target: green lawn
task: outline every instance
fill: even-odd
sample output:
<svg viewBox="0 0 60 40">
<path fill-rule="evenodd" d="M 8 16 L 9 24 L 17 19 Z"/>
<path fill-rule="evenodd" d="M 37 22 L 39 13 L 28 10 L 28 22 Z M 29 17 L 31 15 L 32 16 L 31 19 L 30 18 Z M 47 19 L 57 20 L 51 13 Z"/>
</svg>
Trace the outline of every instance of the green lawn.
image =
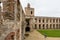
<svg viewBox="0 0 60 40">
<path fill-rule="evenodd" d="M 46 35 L 48 37 L 60 37 L 60 30 L 38 30 L 38 33 L 39 31 L 42 35 Z"/>
</svg>

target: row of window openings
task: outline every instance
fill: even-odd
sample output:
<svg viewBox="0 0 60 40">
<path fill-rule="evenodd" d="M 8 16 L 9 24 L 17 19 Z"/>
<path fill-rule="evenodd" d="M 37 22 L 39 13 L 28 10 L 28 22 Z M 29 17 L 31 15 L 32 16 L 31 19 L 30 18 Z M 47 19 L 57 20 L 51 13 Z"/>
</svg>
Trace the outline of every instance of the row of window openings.
<svg viewBox="0 0 60 40">
<path fill-rule="evenodd" d="M 54 23 L 53 26 L 51 24 L 50 27 L 51 29 L 52 27 L 58 29 L 60 29 L 60 25 L 56 24 L 56 28 Z M 44 30 L 45 26 L 45 25 L 43 25 L 42 27 Z M 47 30 L 48 28 L 48 23 L 46 26 Z M 35 29 L 37 29 L 37 25 L 35 25 Z M 39 25 L 39 29 L 41 29 L 41 25 Z"/>
<path fill-rule="evenodd" d="M 43 22 L 44 24 L 45 20 L 39 20 L 39 24 L 41 22 Z M 60 19 L 59 21 L 57 20 L 55 21 L 54 19 L 53 22 L 60 22 Z M 47 19 L 46 22 L 49 22 Z M 37 22 L 37 20 L 34 21 Z M 52 22 L 52 20 L 49 21 Z"/>
</svg>

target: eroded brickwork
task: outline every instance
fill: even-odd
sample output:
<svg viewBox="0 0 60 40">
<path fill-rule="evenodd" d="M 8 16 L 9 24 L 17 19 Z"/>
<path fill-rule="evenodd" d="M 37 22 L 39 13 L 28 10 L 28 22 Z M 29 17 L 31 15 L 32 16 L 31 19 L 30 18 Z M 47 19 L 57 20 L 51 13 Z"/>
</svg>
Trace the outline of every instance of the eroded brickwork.
<svg viewBox="0 0 60 40">
<path fill-rule="evenodd" d="M 3 9 L 1 9 L 1 8 L 0 6 L 0 10 L 2 10 L 4 11 L 0 11 L 0 16 L 1 14 L 0 19 L 1 17 L 0 22 L 0 40 L 22 40 L 22 38 L 23 40 L 22 35 L 24 36 L 22 32 L 22 29 L 20 29 L 24 26 L 23 24 L 22 26 L 22 21 L 23 23 L 24 24 L 24 15 L 23 17 L 24 13 L 24 12 L 21 5 L 19 0 L 1 0 L 0 2 L 3 3 Z M 4 20 L 4 21 L 3 22 L 3 20 Z M 16 37 L 13 37 L 14 36 Z"/>
</svg>

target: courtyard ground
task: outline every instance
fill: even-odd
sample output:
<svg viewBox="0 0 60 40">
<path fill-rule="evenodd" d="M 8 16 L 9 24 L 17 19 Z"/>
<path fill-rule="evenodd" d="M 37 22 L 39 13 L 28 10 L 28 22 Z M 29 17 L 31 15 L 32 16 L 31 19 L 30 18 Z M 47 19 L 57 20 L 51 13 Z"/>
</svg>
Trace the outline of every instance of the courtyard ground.
<svg viewBox="0 0 60 40">
<path fill-rule="evenodd" d="M 34 31 L 29 33 L 29 36 L 24 39 L 27 40 L 60 40 L 60 37 L 46 37 L 45 39 L 44 35 L 43 35 L 36 30 L 34 30 Z"/>
<path fill-rule="evenodd" d="M 25 40 L 44 40 L 44 36 L 39 33 L 39 32 L 35 30 L 31 32 L 30 31 L 28 38 L 27 36 Z"/>
<path fill-rule="evenodd" d="M 60 30 L 59 29 L 55 29 L 51 30 L 52 29 L 48 29 L 44 30 L 39 30 L 37 31 L 43 35 L 50 37 L 60 37 Z"/>
</svg>

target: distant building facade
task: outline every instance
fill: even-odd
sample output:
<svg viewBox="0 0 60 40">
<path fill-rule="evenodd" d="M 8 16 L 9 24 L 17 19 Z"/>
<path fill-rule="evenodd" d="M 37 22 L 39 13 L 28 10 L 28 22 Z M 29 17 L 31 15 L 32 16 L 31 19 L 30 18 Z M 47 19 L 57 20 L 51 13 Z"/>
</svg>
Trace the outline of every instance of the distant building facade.
<svg viewBox="0 0 60 40">
<path fill-rule="evenodd" d="M 35 17 L 35 24 L 34 29 L 60 29 L 60 18 L 58 17 Z"/>
</svg>

